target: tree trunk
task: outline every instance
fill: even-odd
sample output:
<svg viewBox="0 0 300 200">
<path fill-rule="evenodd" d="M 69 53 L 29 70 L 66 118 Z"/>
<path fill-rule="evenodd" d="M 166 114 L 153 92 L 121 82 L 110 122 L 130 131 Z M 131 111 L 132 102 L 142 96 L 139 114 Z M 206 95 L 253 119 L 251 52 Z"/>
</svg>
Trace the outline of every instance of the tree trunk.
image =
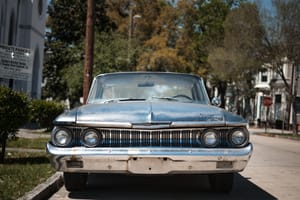
<svg viewBox="0 0 300 200">
<path fill-rule="evenodd" d="M 245 107 L 243 109 L 243 114 L 242 116 L 247 119 L 252 116 L 252 111 L 250 103 L 250 97 L 246 96 L 244 98 L 245 103 Z"/>
<path fill-rule="evenodd" d="M 2 149 L 0 157 L 0 163 L 2 164 L 4 163 L 5 153 L 6 147 L 6 143 L 8 135 L 7 133 L 3 133 L 1 139 L 1 143 Z"/>
<path fill-rule="evenodd" d="M 287 124 L 286 122 L 287 126 L 287 129 L 290 130 L 290 121 L 291 109 L 292 105 L 291 107 L 292 103 L 291 105 L 292 102 L 290 94 L 287 98 L 288 98 L 287 111 L 288 112 L 287 119 Z"/>
<path fill-rule="evenodd" d="M 296 104 L 295 97 L 294 95 L 292 102 L 293 111 L 292 114 L 292 123 L 293 121 L 292 126 L 293 134 L 296 135 L 297 135 L 298 131 L 297 122 L 296 107 Z"/>
<path fill-rule="evenodd" d="M 225 98 L 227 86 L 227 82 L 221 81 L 218 83 L 218 91 L 221 99 L 221 103 L 220 107 L 223 108 L 225 108 L 225 103 L 226 105 Z"/>
</svg>

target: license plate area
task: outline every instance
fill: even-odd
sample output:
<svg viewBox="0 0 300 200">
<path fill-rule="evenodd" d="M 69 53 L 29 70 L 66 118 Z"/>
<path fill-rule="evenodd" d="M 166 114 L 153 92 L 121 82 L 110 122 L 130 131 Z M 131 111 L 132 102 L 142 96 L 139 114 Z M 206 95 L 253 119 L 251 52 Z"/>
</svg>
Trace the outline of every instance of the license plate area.
<svg viewBox="0 0 300 200">
<path fill-rule="evenodd" d="M 170 169 L 169 166 L 171 162 L 172 161 L 168 158 L 162 157 L 133 157 L 128 160 L 128 171 L 135 174 L 166 174 L 168 173 Z"/>
</svg>

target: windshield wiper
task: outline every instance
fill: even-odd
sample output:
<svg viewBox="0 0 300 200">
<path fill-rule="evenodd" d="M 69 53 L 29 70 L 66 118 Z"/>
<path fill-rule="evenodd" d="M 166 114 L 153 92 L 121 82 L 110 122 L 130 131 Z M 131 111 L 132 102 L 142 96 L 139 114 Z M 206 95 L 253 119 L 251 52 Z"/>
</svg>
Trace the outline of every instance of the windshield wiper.
<svg viewBox="0 0 300 200">
<path fill-rule="evenodd" d="M 169 101 L 178 101 L 178 99 L 171 97 L 154 97 L 156 96 L 152 97 L 152 99 L 166 100 Z"/>
<path fill-rule="evenodd" d="M 116 99 L 108 99 L 103 102 L 104 103 L 110 103 L 122 101 L 144 101 L 147 99 L 141 98 L 118 98 Z"/>
<path fill-rule="evenodd" d="M 119 101 L 144 101 L 147 99 L 143 98 L 121 98 L 123 99 L 119 99 Z"/>
</svg>

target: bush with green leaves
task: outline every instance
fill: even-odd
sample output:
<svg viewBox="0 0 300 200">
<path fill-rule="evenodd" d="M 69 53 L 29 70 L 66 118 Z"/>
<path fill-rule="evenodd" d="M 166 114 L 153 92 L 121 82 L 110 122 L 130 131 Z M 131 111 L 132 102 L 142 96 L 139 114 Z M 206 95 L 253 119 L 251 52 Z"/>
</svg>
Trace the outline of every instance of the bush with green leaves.
<svg viewBox="0 0 300 200">
<path fill-rule="evenodd" d="M 47 128 L 48 130 L 52 128 L 53 127 L 53 123 L 52 123 L 55 118 L 64 111 L 65 107 L 62 103 L 54 102 L 55 101 L 36 100 L 32 100 L 29 105 L 30 111 L 30 121 L 33 122 L 38 123 L 41 129 L 42 128 Z"/>
<path fill-rule="evenodd" d="M 16 130 L 26 123 L 28 120 L 28 101 L 27 96 L 14 91 L 6 87 L 0 86 L 0 140 L 2 148 L 0 160 L 1 164 L 2 163 L 4 162 L 4 158 L 7 138 L 8 139 L 9 134 L 15 134 Z"/>
</svg>

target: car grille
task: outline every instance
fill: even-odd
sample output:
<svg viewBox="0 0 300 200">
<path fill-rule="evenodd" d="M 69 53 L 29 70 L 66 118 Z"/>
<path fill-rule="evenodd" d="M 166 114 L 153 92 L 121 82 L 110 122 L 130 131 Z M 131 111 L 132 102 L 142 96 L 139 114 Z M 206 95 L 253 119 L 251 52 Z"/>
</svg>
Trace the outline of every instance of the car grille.
<svg viewBox="0 0 300 200">
<path fill-rule="evenodd" d="M 152 130 L 122 129 L 97 129 L 101 135 L 102 139 L 101 143 L 97 146 L 106 147 L 199 147 L 204 146 L 199 139 L 201 135 L 205 129 L 168 129 Z M 228 145 L 227 143 L 226 136 L 229 129 L 228 128 L 224 129 L 217 129 L 219 133 L 220 137 L 220 146 L 224 147 Z M 80 145 L 80 132 L 82 131 L 77 131 L 77 141 L 77 145 Z"/>
</svg>

